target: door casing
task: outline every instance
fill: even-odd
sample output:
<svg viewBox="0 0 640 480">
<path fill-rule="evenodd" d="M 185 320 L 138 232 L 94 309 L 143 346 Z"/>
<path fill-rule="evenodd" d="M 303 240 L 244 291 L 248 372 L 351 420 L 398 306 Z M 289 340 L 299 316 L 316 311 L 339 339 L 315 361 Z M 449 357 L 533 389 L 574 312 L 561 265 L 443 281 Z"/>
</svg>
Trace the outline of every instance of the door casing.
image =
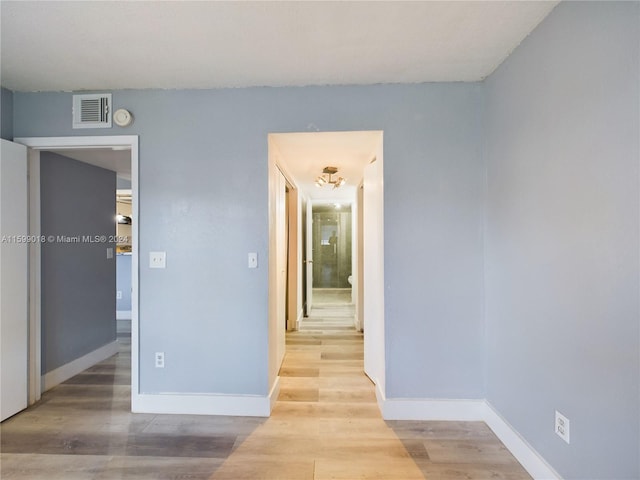
<svg viewBox="0 0 640 480">
<path fill-rule="evenodd" d="M 56 149 L 91 148 L 129 148 L 131 153 L 132 217 L 132 292 L 131 387 L 132 405 L 139 394 L 139 303 L 138 299 L 139 285 L 139 254 L 138 250 L 139 218 L 138 179 L 139 167 L 139 136 L 126 135 L 122 136 L 37 137 L 18 137 L 13 141 L 29 147 L 29 235 L 40 236 L 40 151 Z M 29 404 L 33 404 L 40 399 L 42 391 L 41 350 L 41 250 L 37 242 L 31 244 L 29 255 L 29 289 L 30 293 L 29 314 L 29 357 L 28 361 L 29 383 Z"/>
</svg>

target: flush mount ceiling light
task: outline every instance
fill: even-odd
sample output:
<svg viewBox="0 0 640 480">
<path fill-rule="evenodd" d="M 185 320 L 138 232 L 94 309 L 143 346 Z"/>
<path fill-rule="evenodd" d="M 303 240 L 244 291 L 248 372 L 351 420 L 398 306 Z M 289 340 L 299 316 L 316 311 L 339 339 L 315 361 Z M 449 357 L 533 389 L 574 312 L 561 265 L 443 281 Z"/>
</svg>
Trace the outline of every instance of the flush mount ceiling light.
<svg viewBox="0 0 640 480">
<path fill-rule="evenodd" d="M 116 215 L 116 220 L 118 224 L 130 225 L 132 224 L 132 220 L 131 216 L 130 216 L 119 214 Z"/>
<path fill-rule="evenodd" d="M 333 185 L 334 189 L 338 188 L 343 185 L 346 181 L 343 177 L 339 176 L 336 180 L 331 177 L 336 174 L 338 171 L 337 167 L 328 166 L 323 169 L 323 174 L 317 177 L 315 181 L 315 186 L 322 187 L 326 185 Z"/>
</svg>

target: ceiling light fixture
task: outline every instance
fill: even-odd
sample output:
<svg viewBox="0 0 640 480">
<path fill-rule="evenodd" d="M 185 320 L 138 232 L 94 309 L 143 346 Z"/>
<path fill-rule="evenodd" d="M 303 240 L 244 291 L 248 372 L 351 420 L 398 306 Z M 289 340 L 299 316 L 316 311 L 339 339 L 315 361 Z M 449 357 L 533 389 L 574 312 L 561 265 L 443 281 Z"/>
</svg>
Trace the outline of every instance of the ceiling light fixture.
<svg viewBox="0 0 640 480">
<path fill-rule="evenodd" d="M 314 184 L 318 187 L 322 187 L 326 185 L 333 185 L 334 189 L 338 188 L 346 182 L 345 178 L 339 176 L 336 180 L 331 177 L 336 174 L 338 171 L 337 167 L 328 166 L 323 169 L 323 174 L 317 177 Z"/>
</svg>

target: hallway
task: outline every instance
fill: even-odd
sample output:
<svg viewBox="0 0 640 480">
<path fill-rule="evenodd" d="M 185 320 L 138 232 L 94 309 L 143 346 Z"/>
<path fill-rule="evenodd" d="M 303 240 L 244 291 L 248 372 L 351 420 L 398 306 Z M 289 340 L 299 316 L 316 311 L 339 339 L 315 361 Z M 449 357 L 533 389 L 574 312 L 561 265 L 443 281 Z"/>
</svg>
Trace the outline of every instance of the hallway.
<svg viewBox="0 0 640 480">
<path fill-rule="evenodd" d="M 363 335 L 352 328 L 353 307 L 326 303 L 317 304 L 299 331 L 287 334 L 287 351 L 281 371 L 281 393 L 270 418 L 130 414 L 129 387 L 130 337 L 120 337 L 122 348 L 120 353 L 45 393 L 38 404 L 1 424 L 2 452 L 1 475 L 3 479 L 91 480 L 140 479 L 282 479 L 293 480 L 316 479 L 508 479 L 517 480 L 530 478 L 484 423 L 476 422 L 419 422 L 383 421 L 378 410 L 373 385 L 363 373 Z"/>
</svg>

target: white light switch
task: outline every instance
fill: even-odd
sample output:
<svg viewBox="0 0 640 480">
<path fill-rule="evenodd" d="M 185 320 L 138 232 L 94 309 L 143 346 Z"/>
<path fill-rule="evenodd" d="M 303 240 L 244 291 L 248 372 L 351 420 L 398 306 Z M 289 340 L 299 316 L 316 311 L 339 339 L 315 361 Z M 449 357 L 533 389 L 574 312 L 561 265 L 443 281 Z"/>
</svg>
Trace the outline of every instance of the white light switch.
<svg viewBox="0 0 640 480">
<path fill-rule="evenodd" d="M 258 260 L 257 253 L 255 252 L 250 252 L 248 255 L 248 268 L 257 268 L 258 266 Z"/>
<path fill-rule="evenodd" d="M 108 247 L 106 250 L 106 258 L 108 259 L 112 259 L 113 257 L 113 249 L 112 247 Z"/>
<path fill-rule="evenodd" d="M 150 256 L 149 265 L 150 268 L 166 268 L 166 252 L 150 252 Z"/>
</svg>

